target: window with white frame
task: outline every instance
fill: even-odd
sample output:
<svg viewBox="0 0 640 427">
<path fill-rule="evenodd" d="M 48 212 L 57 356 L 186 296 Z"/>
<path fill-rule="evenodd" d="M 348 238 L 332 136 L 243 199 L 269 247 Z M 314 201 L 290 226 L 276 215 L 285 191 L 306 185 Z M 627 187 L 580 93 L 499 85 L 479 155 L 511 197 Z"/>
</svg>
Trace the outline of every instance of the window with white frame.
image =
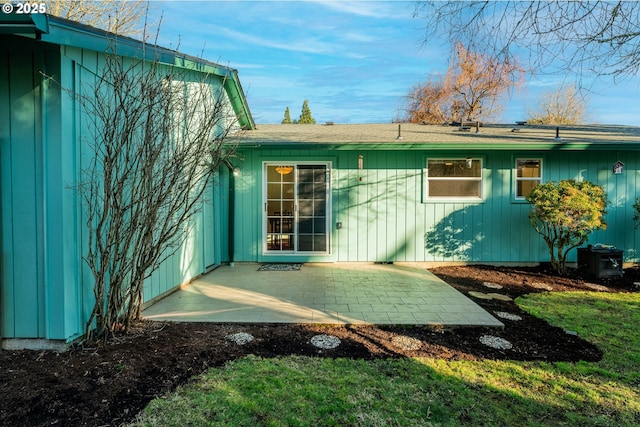
<svg viewBox="0 0 640 427">
<path fill-rule="evenodd" d="M 474 158 L 441 158 L 437 159 L 427 159 L 427 167 L 426 198 L 431 200 L 444 199 L 466 199 L 481 200 L 483 195 L 482 192 L 482 176 L 483 172 L 482 159 Z"/>
<path fill-rule="evenodd" d="M 531 192 L 534 188 L 542 182 L 542 159 L 538 158 L 516 158 L 515 189 L 515 200 L 524 200 Z"/>
</svg>

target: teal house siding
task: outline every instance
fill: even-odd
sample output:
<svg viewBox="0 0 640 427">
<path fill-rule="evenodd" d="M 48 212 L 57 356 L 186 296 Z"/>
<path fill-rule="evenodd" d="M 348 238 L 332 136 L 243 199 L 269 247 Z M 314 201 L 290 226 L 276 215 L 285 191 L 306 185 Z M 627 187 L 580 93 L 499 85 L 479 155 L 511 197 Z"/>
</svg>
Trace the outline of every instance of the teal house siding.
<svg viewBox="0 0 640 427">
<path fill-rule="evenodd" d="M 14 27 L 16 16 L 4 15 L 0 21 L 0 234 L 0 335 L 4 347 L 26 347 L 70 342 L 83 335 L 94 302 L 92 277 L 83 259 L 87 243 L 87 227 L 82 198 L 77 189 L 91 156 L 89 127 L 91 122 L 74 94 L 90 96 L 93 84 L 104 66 L 104 53 L 110 46 L 110 34 L 65 20 L 44 16 L 38 17 L 34 30 L 27 30 L 31 17 L 20 17 L 23 25 Z M 209 184 L 198 213 L 184 229 L 185 243 L 144 282 L 144 300 L 149 302 L 219 265 L 223 260 L 227 242 L 225 222 L 228 200 L 220 188 L 225 188 L 228 173 L 222 169 Z M 164 65 L 184 68 L 187 78 L 199 79 L 204 75 L 212 89 L 223 88 L 229 108 L 237 116 L 238 127 L 253 128 L 253 122 L 235 70 L 153 46 L 153 59 L 159 58 Z M 143 52 L 140 42 L 120 37 L 117 51 L 124 57 L 136 58 Z"/>
<path fill-rule="evenodd" d="M 44 320 L 46 313 L 55 309 L 57 301 L 45 292 L 44 278 L 61 273 L 56 267 L 45 262 L 45 253 L 53 249 L 44 245 L 44 234 L 49 230 L 44 211 L 56 209 L 45 196 L 52 183 L 42 178 L 45 174 L 52 178 L 59 172 L 44 163 L 45 149 L 52 148 L 50 137 L 56 131 L 54 122 L 59 119 L 49 100 L 57 97 L 55 90 L 43 82 L 37 70 L 56 70 L 60 64 L 54 49 L 33 49 L 32 44 L 13 42 L 4 44 L 1 53 L 5 67 L 2 66 L 0 107 L 2 119 L 0 127 L 0 167 L 2 227 L 1 233 L 2 245 L 2 323 L 4 331 L 17 336 L 35 336 L 44 335 L 48 326 Z M 52 327 L 50 332 L 57 333 L 57 328 Z M 22 307 L 18 311 L 12 307 Z"/>
<path fill-rule="evenodd" d="M 437 262 L 533 263 L 549 261 L 547 245 L 529 224 L 530 204 L 515 198 L 516 158 L 540 159 L 542 163 L 542 182 L 570 179 L 593 181 L 605 188 L 610 202 L 607 217 L 607 229 L 591 233 L 588 244 L 611 244 L 625 251 L 625 262 L 638 262 L 638 233 L 634 228 L 632 207 L 640 185 L 640 132 L 633 127 L 633 139 L 612 146 L 600 143 L 576 144 L 554 140 L 514 145 L 493 141 L 487 136 L 479 143 L 462 145 L 448 142 L 446 132 L 440 144 L 432 134 L 422 142 L 395 144 L 385 140 L 360 142 L 357 135 L 353 141 L 335 143 L 342 126 L 366 132 L 367 126 L 381 127 L 377 125 L 298 126 L 264 125 L 248 133 L 245 144 L 251 148 L 241 149 L 240 175 L 236 181 L 236 205 L 241 206 L 236 215 L 236 261 L 280 262 L 305 261 L 332 262 Z M 266 253 L 264 249 L 264 231 L 263 162 L 293 163 L 331 161 L 331 245 L 328 254 Z M 482 159 L 482 196 L 480 200 L 431 200 L 426 197 L 427 158 L 463 158 Z M 625 164 L 624 174 L 613 174 L 612 165 L 621 159 Z M 616 135 L 604 136 L 604 142 L 616 141 Z M 575 260 L 575 250 L 569 260 Z"/>
</svg>

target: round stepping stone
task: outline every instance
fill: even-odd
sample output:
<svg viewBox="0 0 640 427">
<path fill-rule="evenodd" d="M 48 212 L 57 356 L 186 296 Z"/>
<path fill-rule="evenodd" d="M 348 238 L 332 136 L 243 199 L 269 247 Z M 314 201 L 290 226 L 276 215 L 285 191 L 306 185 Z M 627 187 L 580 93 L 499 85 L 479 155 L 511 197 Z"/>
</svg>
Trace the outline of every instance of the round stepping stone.
<svg viewBox="0 0 640 427">
<path fill-rule="evenodd" d="M 482 335 L 479 340 L 485 345 L 496 349 L 505 350 L 511 349 L 514 346 L 510 342 L 502 338 L 494 336 L 488 335 Z"/>
<path fill-rule="evenodd" d="M 320 335 L 316 335 L 311 338 L 311 343 L 316 347 L 323 349 L 333 349 L 339 346 L 341 342 L 339 338 L 331 335 L 322 334 Z"/>
<path fill-rule="evenodd" d="M 518 321 L 522 320 L 522 317 L 518 315 L 513 314 L 506 312 L 495 312 L 496 316 L 500 317 L 501 318 L 509 320 Z"/>
<path fill-rule="evenodd" d="M 502 289 L 503 287 L 504 286 L 495 283 L 489 282 L 483 282 L 483 286 L 488 287 L 486 288 L 497 289 Z"/>
<path fill-rule="evenodd" d="M 237 333 L 226 336 L 226 339 L 235 343 L 239 345 L 243 345 L 248 343 L 254 340 L 254 338 L 251 334 L 244 332 L 241 332 Z"/>
<path fill-rule="evenodd" d="M 395 346 L 404 350 L 419 350 L 422 346 L 422 341 L 415 338 L 405 336 L 401 335 L 397 335 L 392 338 L 392 344 Z"/>
<path fill-rule="evenodd" d="M 540 289 L 550 291 L 554 290 L 553 289 L 550 285 L 544 283 L 538 282 L 534 282 L 529 286 L 535 287 L 533 288 Z"/>
<path fill-rule="evenodd" d="M 480 299 L 489 300 L 493 298 L 485 293 L 476 291 L 469 291 L 468 294 L 476 298 Z"/>
<path fill-rule="evenodd" d="M 509 297 L 505 295 L 496 293 L 490 293 L 486 295 L 490 296 L 493 300 L 494 299 L 502 301 L 512 301 L 512 298 Z"/>
</svg>

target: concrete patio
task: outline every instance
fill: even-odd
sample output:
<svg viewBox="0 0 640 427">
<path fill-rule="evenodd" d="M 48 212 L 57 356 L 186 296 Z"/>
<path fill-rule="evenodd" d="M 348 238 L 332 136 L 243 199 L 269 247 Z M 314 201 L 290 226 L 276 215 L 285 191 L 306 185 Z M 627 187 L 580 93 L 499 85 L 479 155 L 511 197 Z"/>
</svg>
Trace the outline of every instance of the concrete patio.
<svg viewBox="0 0 640 427">
<path fill-rule="evenodd" d="M 423 268 L 410 265 L 384 265 L 368 263 L 305 263 L 299 271 L 258 271 L 260 263 L 240 263 L 233 266 L 222 266 L 150 306 L 142 312 L 145 319 L 183 322 L 250 323 L 309 323 L 332 324 L 402 324 L 458 326 L 503 326 L 500 322 L 468 298 Z"/>
</svg>

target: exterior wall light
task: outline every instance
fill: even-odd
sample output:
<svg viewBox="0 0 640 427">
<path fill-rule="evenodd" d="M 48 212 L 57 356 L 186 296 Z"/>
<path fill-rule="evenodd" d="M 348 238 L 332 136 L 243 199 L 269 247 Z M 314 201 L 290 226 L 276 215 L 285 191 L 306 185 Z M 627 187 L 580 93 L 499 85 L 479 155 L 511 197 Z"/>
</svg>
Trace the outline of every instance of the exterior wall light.
<svg viewBox="0 0 640 427">
<path fill-rule="evenodd" d="M 466 168 L 471 169 L 473 164 L 473 159 L 471 157 L 467 157 L 469 158 L 466 158 Z"/>
</svg>

